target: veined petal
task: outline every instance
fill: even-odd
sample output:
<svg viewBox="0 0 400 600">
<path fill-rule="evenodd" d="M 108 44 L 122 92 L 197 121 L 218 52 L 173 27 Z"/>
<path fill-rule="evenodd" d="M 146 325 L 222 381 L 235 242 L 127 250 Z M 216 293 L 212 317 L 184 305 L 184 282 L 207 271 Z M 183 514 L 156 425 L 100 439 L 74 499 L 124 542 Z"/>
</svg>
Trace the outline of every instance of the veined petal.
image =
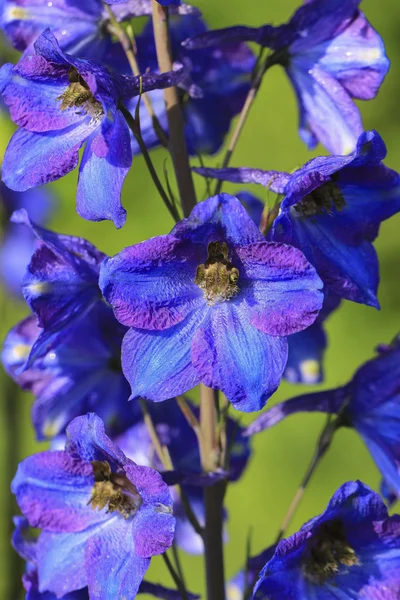
<svg viewBox="0 0 400 600">
<path fill-rule="evenodd" d="M 191 348 L 193 337 L 204 316 L 206 308 L 195 311 L 183 321 L 164 331 L 147 331 L 131 328 L 125 336 L 122 347 L 122 363 L 123 371 L 132 388 L 132 398 L 142 397 L 156 401 L 162 401 L 184 393 L 200 383 L 200 379 L 191 363 Z"/>
<path fill-rule="evenodd" d="M 203 294 L 199 287 L 194 283 L 197 265 L 202 263 L 206 258 L 205 249 L 190 244 L 171 235 L 165 235 L 150 239 L 134 246 L 126 248 L 114 257 L 106 259 L 102 264 L 99 284 L 106 299 L 112 306 L 118 320 L 125 325 L 148 330 L 162 330 L 167 329 L 179 323 L 204 302 Z"/>
<path fill-rule="evenodd" d="M 104 512 L 96 511 L 88 506 L 94 482 L 93 469 L 90 463 L 75 459 L 65 452 L 61 451 L 41 453 L 28 457 L 19 465 L 17 473 L 12 483 L 12 490 L 16 495 L 21 510 L 28 519 L 31 526 L 42 528 L 51 532 L 75 532 L 83 530 L 90 525 L 104 520 L 105 516 Z"/>
<path fill-rule="evenodd" d="M 17 191 L 23 191 L 61 178 L 77 166 L 79 158 L 79 149 L 97 125 L 89 125 L 89 118 L 60 131 L 37 133 L 19 129 L 12 137 L 5 152 L 2 168 L 2 175 L 4 183 L 11 189 Z"/>
<path fill-rule="evenodd" d="M 238 410 L 249 412 L 260 410 L 279 385 L 286 364 L 288 351 L 286 338 L 268 336 L 253 327 L 238 306 L 232 302 L 224 302 L 209 308 L 205 319 L 196 333 L 192 349 L 192 361 L 199 379 L 206 385 L 222 391 Z"/>
<path fill-rule="evenodd" d="M 251 324 L 261 331 L 270 335 L 285 336 L 303 330 L 314 322 L 323 304 L 322 283 L 315 270 L 305 258 L 303 254 L 291 246 L 275 244 L 268 242 L 261 242 L 244 247 L 240 247 L 235 250 L 244 268 L 243 279 L 239 278 L 239 286 L 243 296 L 243 308 L 249 316 Z"/>
<path fill-rule="evenodd" d="M 112 220 L 118 229 L 125 223 L 126 213 L 121 204 L 121 194 L 124 181 L 132 163 L 132 154 L 128 127 L 120 111 L 116 111 L 112 126 L 108 129 L 106 134 L 99 132 L 88 141 L 83 154 L 79 172 L 77 195 L 77 211 L 82 217 L 93 221 Z"/>
<path fill-rule="evenodd" d="M 310 144 L 310 132 L 314 137 L 314 141 L 319 140 L 332 154 L 341 155 L 346 155 L 354 150 L 359 136 L 363 130 L 360 114 L 358 109 L 347 92 L 336 79 L 317 65 L 310 67 L 309 63 L 300 56 L 296 56 L 292 58 L 291 64 L 287 71 L 297 94 L 301 112 L 300 137 L 312 148 L 316 143 Z M 334 128 L 331 123 L 335 123 Z"/>
<path fill-rule="evenodd" d="M 274 171 L 265 171 L 261 169 L 255 169 L 242 167 L 238 168 L 226 168 L 222 169 L 216 168 L 205 168 L 204 167 L 191 169 L 196 173 L 204 177 L 237 183 L 249 184 L 250 183 L 259 184 L 276 193 L 282 194 L 285 193 L 285 188 L 291 177 L 289 173 Z"/>
<path fill-rule="evenodd" d="M 169 505 L 160 504 L 156 507 L 149 505 L 144 505 L 135 516 L 132 527 L 134 545 L 136 555 L 141 557 L 146 558 L 166 552 L 172 544 L 174 538 L 175 524 L 175 518 L 172 513 L 172 498 Z"/>
</svg>

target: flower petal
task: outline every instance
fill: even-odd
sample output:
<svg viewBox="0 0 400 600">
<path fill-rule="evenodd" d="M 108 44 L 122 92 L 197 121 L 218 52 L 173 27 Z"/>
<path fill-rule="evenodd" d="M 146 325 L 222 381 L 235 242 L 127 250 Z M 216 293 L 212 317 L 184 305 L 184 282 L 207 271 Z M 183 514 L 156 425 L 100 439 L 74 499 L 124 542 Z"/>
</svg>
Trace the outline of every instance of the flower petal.
<svg viewBox="0 0 400 600">
<path fill-rule="evenodd" d="M 249 316 L 251 324 L 261 331 L 270 335 L 285 336 L 303 330 L 314 322 L 323 303 L 322 284 L 315 270 L 309 263 L 301 252 L 291 246 L 266 242 L 261 242 L 236 249 L 237 255 L 243 266 L 243 279 L 239 277 L 239 286 L 243 296 L 243 308 Z"/>
<path fill-rule="evenodd" d="M 204 316 L 204 310 L 198 309 L 183 321 L 164 331 L 145 331 L 131 328 L 125 336 L 122 347 L 122 363 L 123 371 L 132 388 L 132 399 L 142 397 L 156 401 L 162 401 L 184 393 L 199 384 L 199 378 L 191 363 L 190 351 L 193 337 Z"/>
<path fill-rule="evenodd" d="M 233 303 L 224 302 L 209 308 L 206 318 L 196 332 L 192 349 L 192 362 L 201 381 L 207 386 L 221 390 L 239 411 L 249 412 L 260 410 L 279 385 L 287 359 L 287 342 L 285 338 L 272 337 L 260 332 L 250 324 L 241 310 Z"/>
<path fill-rule="evenodd" d="M 112 306 L 118 320 L 125 325 L 137 327 L 148 330 L 162 330 L 167 329 L 181 322 L 193 310 L 204 302 L 202 291 L 195 283 L 196 267 L 207 259 L 203 248 L 195 247 L 170 235 L 163 235 L 126 248 L 114 257 L 106 259 L 102 264 L 99 284 L 106 299 Z"/>
<path fill-rule="evenodd" d="M 245 168 L 246 167 L 234 168 L 226 168 L 222 169 L 216 168 L 206 168 L 202 167 L 191 169 L 196 173 L 204 177 L 237 183 L 250 184 L 259 184 L 276 193 L 283 194 L 286 186 L 291 177 L 288 173 L 276 171 L 265 171 L 261 169 Z"/>
</svg>

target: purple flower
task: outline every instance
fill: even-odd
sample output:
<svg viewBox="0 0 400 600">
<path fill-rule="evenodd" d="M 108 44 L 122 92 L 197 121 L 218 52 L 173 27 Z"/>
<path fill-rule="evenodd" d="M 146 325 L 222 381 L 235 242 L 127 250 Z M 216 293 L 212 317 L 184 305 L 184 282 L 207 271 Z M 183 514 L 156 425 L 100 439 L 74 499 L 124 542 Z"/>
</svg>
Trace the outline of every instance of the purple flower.
<svg viewBox="0 0 400 600">
<path fill-rule="evenodd" d="M 82 217 L 96 221 L 111 219 L 118 228 L 124 224 L 126 215 L 120 200 L 123 183 L 131 165 L 132 157 L 129 128 L 117 104 L 140 94 L 141 87 L 145 91 L 177 84 L 185 71 L 183 68 L 160 75 L 145 75 L 141 78 L 112 74 L 102 65 L 89 61 L 72 57 L 61 50 L 56 39 L 47 29 L 34 43 L 35 53 L 24 54 L 16 66 L 4 65 L 0 71 L 0 89 L 14 122 L 20 127 L 11 139 L 4 156 L 3 179 L 6 185 L 15 191 L 22 191 L 58 179 L 75 168 L 79 161 L 79 150 L 86 141 L 79 171 L 77 195 L 77 211 Z"/>
<path fill-rule="evenodd" d="M 32 527 L 43 529 L 37 544 L 36 555 L 40 592 L 49 591 L 59 597 L 88 586 L 90 600 L 113 600 L 124 597 L 133 598 L 137 593 L 152 556 L 165 552 L 172 544 L 175 522 L 172 512 L 172 499 L 167 486 L 157 471 L 136 465 L 105 435 L 103 422 L 94 413 L 75 419 L 67 429 L 66 451 L 46 451 L 27 458 L 20 464 L 12 485 L 18 504 Z"/>
<path fill-rule="evenodd" d="M 363 131 L 360 113 L 352 99 L 368 100 L 375 97 L 389 68 L 382 39 L 358 8 L 361 0 L 314 0 L 306 3 L 298 9 L 287 24 L 277 27 L 267 25 L 257 28 L 239 26 L 199 35 L 185 42 L 186 48 L 203 48 L 212 45 L 230 42 L 251 41 L 272 49 L 274 53 L 270 59 L 270 64 L 282 64 L 294 88 L 299 103 L 300 119 L 299 132 L 302 140 L 312 149 L 319 141 L 333 154 L 346 154 L 354 150 L 358 137 Z"/>
<path fill-rule="evenodd" d="M 377 293 L 379 281 L 379 265 L 377 255 L 372 243 L 378 235 L 380 223 L 400 211 L 400 179 L 397 173 L 383 165 L 382 161 L 386 155 L 385 143 L 376 131 L 362 133 L 358 141 L 356 150 L 348 156 L 325 156 L 312 159 L 292 174 L 243 168 L 235 169 L 194 169 L 200 174 L 239 183 L 258 183 L 283 196 L 279 212 L 268 235 L 271 240 L 287 243 L 301 249 L 307 259 L 316 269 L 328 290 L 340 297 L 379 308 Z"/>
<path fill-rule="evenodd" d="M 228 131 L 232 120 L 241 110 L 250 86 L 251 74 L 256 61 L 254 54 L 244 43 L 222 44 L 215 48 L 188 52 L 180 43 L 190 35 L 206 31 L 207 27 L 203 20 L 195 15 L 170 18 L 171 41 L 173 58 L 183 64 L 189 71 L 194 83 L 199 86 L 203 93 L 202 97 L 185 97 L 182 105 L 186 123 L 185 134 L 190 154 L 194 155 L 206 153 L 213 154 L 219 150 Z M 158 69 L 152 24 L 150 20 L 145 28 L 135 39 L 138 51 L 138 59 L 142 73 L 149 69 L 155 73 Z M 150 117 L 143 111 L 141 118 L 142 129 L 146 134 L 144 138 L 148 147 L 159 145 L 159 141 L 152 127 Z M 157 115 L 164 128 L 167 129 L 166 111 L 162 93 L 156 90 L 150 94 Z M 138 152 L 138 149 L 134 143 L 134 152 Z"/>
<path fill-rule="evenodd" d="M 258 433 L 278 423 L 285 417 L 298 412 L 325 412 L 331 414 L 340 414 L 339 425 L 353 427 L 361 436 L 389 487 L 400 497 L 400 342 L 397 337 L 391 345 L 380 349 L 378 356 L 364 364 L 355 374 L 352 380 L 344 386 L 334 389 L 302 395 L 275 406 L 263 414 L 249 425 L 245 433 L 251 435 Z"/>
<path fill-rule="evenodd" d="M 15 210 L 25 208 L 33 219 L 38 223 L 44 225 L 49 217 L 53 206 L 53 197 L 47 189 L 40 188 L 19 193 L 9 189 L 0 181 L 0 200 L 2 215 L 3 238 L 0 249 L 0 273 L 2 281 L 10 292 L 17 297 L 21 297 L 21 282 L 27 266 L 33 253 L 35 245 L 35 236 L 26 228 L 14 223 L 10 223 L 10 217 Z"/>
<path fill-rule="evenodd" d="M 30 361 L 42 356 L 55 346 L 59 339 L 64 336 L 66 328 L 73 322 L 83 317 L 101 298 L 98 282 L 100 265 L 105 255 L 83 238 L 57 234 L 36 225 L 30 220 L 26 210 L 22 209 L 14 213 L 12 219 L 14 223 L 24 224 L 32 231 L 39 241 L 23 280 L 22 289 L 24 297 L 30 308 L 37 318 L 38 326 L 44 330 L 33 345 L 30 355 Z"/>
<path fill-rule="evenodd" d="M 122 53 L 118 52 L 120 44 L 113 44 L 109 24 L 109 16 L 100 0 L 88 0 L 80 3 L 67 0 L 53 0 L 50 5 L 48 0 L 5 0 L 0 9 L 0 26 L 11 43 L 17 50 L 24 51 L 29 47 L 46 28 L 50 29 L 64 51 L 82 58 L 93 59 L 106 62 L 112 58 L 123 57 Z M 137 17 L 151 15 L 152 9 L 151 0 L 129 0 L 113 7 L 113 11 L 118 21 L 122 21 Z M 199 10 L 183 3 L 181 6 L 171 7 L 173 12 L 178 12 L 182 14 L 198 14 Z"/>
<path fill-rule="evenodd" d="M 42 331 L 36 324 L 36 318 L 31 316 L 22 321 L 9 332 L 4 342 L 2 360 L 5 369 L 22 389 L 29 391 L 34 395 L 35 399 L 32 409 L 32 419 L 37 439 L 51 438 L 63 432 L 70 421 L 80 415 L 93 411 L 101 417 L 105 424 L 107 433 L 114 435 L 121 432 L 139 417 L 140 409 L 136 403 L 128 403 L 130 392 L 129 385 L 122 373 L 121 362 L 121 342 L 126 329 L 116 321 L 110 308 L 99 301 L 86 316 L 71 325 L 52 349 L 42 356 L 31 361 L 28 367 L 24 368 L 32 348 Z"/>
<path fill-rule="evenodd" d="M 266 242 L 238 200 L 226 194 L 220 194 L 197 205 L 189 217 L 176 225 L 170 234 L 156 237 L 126 249 L 114 257 L 104 261 L 101 269 L 100 286 L 106 299 L 113 307 L 117 319 L 130 328 L 123 341 L 122 354 L 123 370 L 132 387 L 132 397 L 141 396 L 158 402 L 179 395 L 202 382 L 215 389 L 220 389 L 237 408 L 246 412 L 260 409 L 278 386 L 287 360 L 287 336 L 305 328 L 315 321 L 322 303 L 321 283 L 314 270 L 297 249 L 281 244 Z"/>
<path fill-rule="evenodd" d="M 364 484 L 357 481 L 345 483 L 336 491 L 324 512 L 307 523 L 295 534 L 279 543 L 272 558 L 265 565 L 254 589 L 253 600 L 300 600 L 307 598 L 322 600 L 337 598 L 344 600 L 398 600 L 400 592 L 400 519 L 398 515 L 388 517 L 387 509 L 379 496 Z"/>
</svg>

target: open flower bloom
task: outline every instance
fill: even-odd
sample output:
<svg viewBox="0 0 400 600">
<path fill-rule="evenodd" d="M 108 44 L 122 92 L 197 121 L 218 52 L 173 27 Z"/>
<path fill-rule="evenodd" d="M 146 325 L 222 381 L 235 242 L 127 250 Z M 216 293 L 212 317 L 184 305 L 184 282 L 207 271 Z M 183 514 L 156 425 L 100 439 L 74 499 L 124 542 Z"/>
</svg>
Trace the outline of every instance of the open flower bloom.
<svg viewBox="0 0 400 600">
<path fill-rule="evenodd" d="M 245 43 L 221 44 L 215 48 L 201 49 L 195 52 L 189 51 L 180 44 L 190 35 L 206 31 L 207 27 L 204 21 L 197 15 L 186 16 L 173 16 L 170 20 L 170 30 L 173 59 L 185 65 L 193 81 L 203 92 L 202 97 L 190 97 L 181 93 L 182 106 L 185 119 L 185 136 L 190 154 L 195 155 L 204 153 L 213 154 L 219 150 L 228 131 L 232 120 L 241 110 L 250 87 L 252 72 L 257 59 Z M 149 69 L 155 73 L 158 67 L 152 23 L 150 20 L 141 33 L 136 36 L 137 54 L 141 72 L 145 73 Z M 158 145 L 159 141 L 151 125 L 150 118 L 143 109 L 141 116 L 141 127 L 145 134 L 144 138 L 148 147 Z M 150 93 L 154 108 L 160 121 L 166 130 L 168 126 L 162 92 L 156 90 Z M 134 142 L 134 152 L 138 152 L 140 148 Z"/>
<path fill-rule="evenodd" d="M 20 51 L 25 51 L 45 29 L 49 28 L 58 41 L 62 49 L 69 53 L 82 58 L 88 58 L 107 62 L 107 58 L 115 57 L 119 44 L 113 44 L 109 24 L 109 16 L 101 0 L 94 0 L 78 3 L 67 0 L 54 0 L 50 3 L 46 0 L 4 0 L 0 8 L 0 27 L 13 46 Z M 151 0 L 129 0 L 113 7 L 113 11 L 118 21 L 122 21 L 151 14 L 152 10 Z M 178 12 L 182 14 L 199 14 L 199 9 L 184 4 L 170 8 L 171 12 Z"/>
<path fill-rule="evenodd" d="M 337 490 L 323 513 L 307 522 L 297 533 L 279 542 L 272 558 L 265 564 L 253 593 L 254 600 L 301 600 L 305 599 L 326 600 L 336 599 L 345 600 L 398 600 L 400 592 L 400 519 L 398 515 L 388 517 L 387 509 L 378 494 L 359 481 L 345 483 Z"/>
<path fill-rule="evenodd" d="M 33 344 L 29 359 L 30 362 L 46 353 L 58 343 L 71 323 L 83 317 L 101 298 L 98 282 L 100 265 L 105 255 L 85 239 L 55 233 L 37 225 L 30 220 L 26 209 L 21 209 L 13 214 L 12 221 L 26 226 L 39 239 L 22 282 L 22 289 L 25 300 L 37 318 L 38 326 L 43 330 Z"/>
<path fill-rule="evenodd" d="M 323 156 L 312 159 L 291 174 L 282 172 L 243 168 L 213 169 L 194 169 L 200 174 L 238 183 L 258 183 L 283 196 L 278 213 L 268 234 L 269 239 L 290 244 L 302 250 L 307 259 L 316 269 L 328 290 L 342 298 L 369 305 L 378 308 L 377 292 L 379 281 L 379 265 L 377 255 L 372 243 L 378 235 L 380 223 L 400 211 L 400 177 L 396 172 L 386 167 L 382 162 L 386 155 L 385 143 L 376 131 L 368 131 L 360 135 L 355 152 L 347 156 Z"/>
<path fill-rule="evenodd" d="M 37 567 L 37 548 L 38 544 L 37 540 L 30 529 L 28 520 L 23 517 L 14 517 L 15 528 L 12 538 L 12 544 L 17 553 L 26 561 L 26 567 L 25 572 L 22 578 L 23 585 L 27 593 L 26 600 L 57 600 L 57 596 L 51 592 L 46 591 L 40 592 L 39 585 Z M 161 600 L 181 600 L 180 592 L 170 589 L 158 584 L 154 584 L 143 580 L 138 589 L 138 594 L 150 594 Z M 79 589 L 62 596 L 61 600 L 90 600 L 88 588 Z M 188 600 L 197 600 L 198 596 L 188 592 Z"/>
<path fill-rule="evenodd" d="M 105 259 L 101 266 L 100 286 L 106 299 L 113 307 L 117 319 L 130 328 L 123 341 L 122 354 L 123 370 L 132 387 L 132 396 L 161 401 L 181 394 L 202 382 L 210 387 L 222 390 L 236 408 L 246 411 L 259 410 L 278 386 L 287 360 L 287 336 L 305 328 L 315 321 L 322 304 L 321 281 L 302 253 L 293 247 L 266 241 L 237 199 L 226 194 L 220 194 L 197 205 L 189 217 L 177 224 L 169 235 L 159 236 L 125 249 L 113 258 Z"/>
<path fill-rule="evenodd" d="M 36 324 L 36 317 L 30 316 L 14 327 L 8 334 L 4 342 L 2 357 L 3 366 L 21 388 L 31 392 L 35 397 L 32 409 L 32 420 L 37 439 L 52 438 L 64 432 L 66 427 L 72 419 L 88 412 L 96 412 L 104 421 L 107 433 L 114 435 L 122 431 L 138 418 L 141 413 L 138 404 L 128 403 L 130 392 L 129 385 L 122 373 L 120 356 L 122 339 L 126 329 L 116 321 L 111 309 L 99 301 L 86 316 L 70 326 L 51 350 L 39 358 L 34 359 L 27 368 L 24 368 L 32 348 L 42 331 Z"/>
<path fill-rule="evenodd" d="M 272 49 L 274 53 L 270 59 L 270 64 L 282 64 L 294 88 L 299 103 L 299 131 L 301 139 L 312 149 L 319 141 L 333 154 L 346 154 L 354 150 L 358 137 L 363 130 L 360 114 L 353 99 L 369 100 L 375 97 L 389 68 L 389 62 L 386 56 L 383 41 L 359 9 L 360 0 L 311 0 L 299 8 L 287 24 L 276 27 L 268 25 L 257 28 L 239 26 L 198 35 L 186 41 L 185 47 L 195 49 L 228 42 L 251 41 Z"/>
<path fill-rule="evenodd" d="M 152 556 L 165 552 L 172 544 L 176 519 L 172 516 L 172 499 L 167 486 L 158 472 L 148 467 L 142 467 L 125 457 L 121 450 L 105 435 L 103 422 L 93 413 L 75 419 L 67 428 L 67 442 L 65 451 L 46 451 L 27 458 L 20 465 L 11 486 L 22 512 L 31 526 L 42 529 L 37 545 L 36 556 L 40 592 L 48 590 L 58 597 L 88 587 L 91 600 L 114 600 L 118 598 L 135 598 Z"/>
<path fill-rule="evenodd" d="M 198 440 L 193 429 L 187 421 L 174 398 L 161 403 L 148 403 L 148 409 L 161 444 L 167 447 L 174 469 L 190 477 L 202 473 Z M 148 429 L 142 418 L 117 437 L 115 441 L 127 457 L 143 465 L 150 466 L 160 471 L 166 470 L 154 450 Z M 242 435 L 243 430 L 234 419 L 228 418 L 226 424 L 227 446 L 231 448 L 227 477 L 231 482 L 236 481 L 240 478 L 246 467 L 250 456 L 250 447 L 249 440 Z M 176 518 L 176 528 L 174 542 L 186 552 L 196 554 L 204 554 L 204 544 L 200 535 L 196 533 L 188 519 L 179 494 L 173 486 L 171 492 L 174 502 L 174 514 Z M 200 525 L 205 526 L 205 512 L 202 486 L 193 484 L 183 484 L 182 488 Z M 198 409 L 187 399 L 186 401 L 193 414 L 198 418 Z"/>
<path fill-rule="evenodd" d="M 352 427 L 360 434 L 388 485 L 400 497 L 400 342 L 397 337 L 391 345 L 381 348 L 377 357 L 369 361 L 358 370 L 351 381 L 343 387 L 299 396 L 277 405 L 260 416 L 246 430 L 246 435 L 252 435 L 262 431 L 276 424 L 289 415 L 300 412 L 323 412 L 341 415 L 340 425 Z"/>
<path fill-rule="evenodd" d="M 186 69 L 182 68 L 161 75 L 151 74 L 135 77 L 112 74 L 103 65 L 74 57 L 62 51 L 50 30 L 45 30 L 35 42 L 34 51 L 24 54 L 16 65 L 6 64 L 0 69 L 0 88 L 4 101 L 9 107 L 12 120 L 20 127 L 12 137 L 5 153 L 3 167 L 3 180 L 8 187 L 16 191 L 22 191 L 58 179 L 78 166 L 80 149 L 86 141 L 79 170 L 77 197 L 77 211 L 84 218 L 95 221 L 111 219 L 118 228 L 125 223 L 126 212 L 121 205 L 121 192 L 124 180 L 131 166 L 132 154 L 129 128 L 117 104 L 147 91 L 178 84 Z"/>
</svg>

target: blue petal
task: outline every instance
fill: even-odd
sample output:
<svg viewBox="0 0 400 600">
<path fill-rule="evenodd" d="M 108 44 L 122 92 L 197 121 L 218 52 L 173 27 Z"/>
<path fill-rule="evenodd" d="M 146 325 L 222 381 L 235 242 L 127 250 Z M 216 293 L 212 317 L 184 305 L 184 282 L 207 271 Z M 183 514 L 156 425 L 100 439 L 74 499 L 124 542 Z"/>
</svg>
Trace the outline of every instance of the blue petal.
<svg viewBox="0 0 400 600">
<path fill-rule="evenodd" d="M 100 132 L 88 141 L 84 151 L 80 168 L 77 193 L 77 211 L 82 217 L 93 221 L 112 220 L 118 229 L 124 224 L 126 217 L 126 212 L 121 205 L 121 193 L 124 180 L 131 166 L 132 158 L 129 129 L 120 111 L 116 111 L 113 124 L 104 137 Z"/>
<path fill-rule="evenodd" d="M 194 335 L 200 323 L 204 317 L 204 309 L 198 309 L 183 321 L 164 331 L 147 331 L 136 329 L 130 329 L 124 339 L 122 349 L 122 361 L 123 371 L 132 388 L 132 399 L 142 397 L 156 401 L 162 401 L 184 393 L 197 385 L 200 381 L 191 362 L 191 347 Z"/>
<path fill-rule="evenodd" d="M 323 374 L 322 361 L 325 348 L 327 344 L 326 337 L 321 323 L 317 322 L 304 330 L 288 337 L 289 350 L 288 361 L 285 369 L 284 376 L 289 382 L 294 383 L 314 384 L 319 383 L 323 380 Z"/>
<path fill-rule="evenodd" d="M 287 359 L 287 345 L 286 338 L 274 337 L 261 333 L 249 323 L 237 306 L 232 303 L 223 302 L 208 309 L 207 317 L 201 325 L 194 339 L 192 351 L 192 361 L 200 380 L 209 387 L 220 389 L 238 410 L 246 412 L 260 410 L 279 385 Z"/>
</svg>

